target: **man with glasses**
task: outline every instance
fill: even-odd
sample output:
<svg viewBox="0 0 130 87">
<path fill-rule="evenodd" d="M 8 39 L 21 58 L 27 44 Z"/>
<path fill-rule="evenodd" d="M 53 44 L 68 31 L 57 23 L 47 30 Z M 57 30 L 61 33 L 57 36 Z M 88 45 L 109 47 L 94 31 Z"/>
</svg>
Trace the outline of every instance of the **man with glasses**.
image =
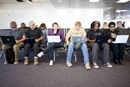
<svg viewBox="0 0 130 87">
<path fill-rule="evenodd" d="M 29 24 L 30 28 L 27 32 L 26 34 L 26 38 L 31 40 L 35 40 L 35 42 L 34 43 L 28 42 L 26 39 L 26 45 L 25 43 L 24 52 L 25 56 L 24 59 L 25 57 L 24 65 L 28 65 L 28 60 L 30 49 L 31 48 L 33 48 L 34 54 L 34 65 L 38 65 L 38 59 L 37 55 L 39 51 L 39 47 L 42 39 L 43 39 L 43 35 L 41 30 L 37 28 L 36 27 L 34 22 L 32 21 L 30 21 Z"/>
<path fill-rule="evenodd" d="M 121 43 L 112 43 L 112 41 L 115 41 L 116 37 L 116 36 L 120 34 L 119 30 L 115 29 L 115 23 L 114 22 L 110 22 L 108 26 L 109 26 L 109 29 L 103 32 L 105 33 L 102 33 L 106 36 L 110 36 L 109 37 L 108 43 L 110 43 L 110 47 L 112 48 L 113 54 L 113 61 L 116 65 L 117 64 L 123 65 L 123 61 L 122 63 L 124 54 L 125 45 Z"/>
</svg>

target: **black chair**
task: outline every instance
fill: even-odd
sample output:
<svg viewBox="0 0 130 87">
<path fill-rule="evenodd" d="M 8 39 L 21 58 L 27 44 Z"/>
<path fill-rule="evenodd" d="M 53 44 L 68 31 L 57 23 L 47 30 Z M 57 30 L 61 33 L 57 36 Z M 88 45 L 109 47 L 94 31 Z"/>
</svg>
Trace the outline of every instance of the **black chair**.
<svg viewBox="0 0 130 87">
<path fill-rule="evenodd" d="M 4 52 L 3 50 L 0 55 L 0 60 L 3 58 Z"/>
<path fill-rule="evenodd" d="M 125 49 L 128 53 L 130 56 L 130 29 L 119 29 L 119 30 L 122 36 L 123 35 L 129 35 L 129 37 L 125 47 Z"/>
<path fill-rule="evenodd" d="M 10 34 L 11 29 L 0 29 L 0 36 L 9 36 Z M 2 51 L 0 55 L 0 59 L 2 59 L 4 54 L 4 50 L 3 52 L 1 47 L 0 50 Z M 1 39 L 0 37 L 0 42 L 2 42 Z M 1 46 L 2 48 L 2 43 Z"/>
<path fill-rule="evenodd" d="M 53 60 L 56 61 L 56 56 L 58 56 L 58 51 L 65 50 L 64 43 L 63 46 L 59 47 L 60 48 L 55 48 L 53 52 L 53 56 L 54 56 Z"/>
</svg>

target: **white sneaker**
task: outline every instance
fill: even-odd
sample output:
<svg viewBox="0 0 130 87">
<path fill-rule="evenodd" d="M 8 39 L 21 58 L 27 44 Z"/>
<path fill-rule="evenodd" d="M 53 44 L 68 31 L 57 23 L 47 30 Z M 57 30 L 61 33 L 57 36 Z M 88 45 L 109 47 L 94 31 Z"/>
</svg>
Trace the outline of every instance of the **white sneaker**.
<svg viewBox="0 0 130 87">
<path fill-rule="evenodd" d="M 100 67 L 95 63 L 93 63 L 93 67 L 97 69 Z"/>
<path fill-rule="evenodd" d="M 67 63 L 66 63 L 68 67 L 72 67 L 72 63 L 67 61 Z"/>
<path fill-rule="evenodd" d="M 9 63 L 7 61 L 3 63 L 5 64 L 5 65 Z"/>
<path fill-rule="evenodd" d="M 50 66 L 53 65 L 53 60 L 50 60 L 49 66 L 50 64 Z"/>
<path fill-rule="evenodd" d="M 103 64 L 110 68 L 113 66 L 109 63 L 107 63 Z"/>
<path fill-rule="evenodd" d="M 41 53 L 37 53 L 39 54 L 36 56 L 41 57 L 45 54 L 43 52 L 39 52 Z"/>
</svg>

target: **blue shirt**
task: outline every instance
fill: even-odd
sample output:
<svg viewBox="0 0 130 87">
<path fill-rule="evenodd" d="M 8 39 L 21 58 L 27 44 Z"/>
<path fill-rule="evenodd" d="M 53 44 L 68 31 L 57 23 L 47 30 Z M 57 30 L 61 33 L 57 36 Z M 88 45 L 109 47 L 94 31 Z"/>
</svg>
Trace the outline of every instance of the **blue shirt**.
<svg viewBox="0 0 130 87">
<path fill-rule="evenodd" d="M 25 34 L 23 30 L 19 28 L 20 29 L 14 30 L 12 29 L 10 32 L 10 36 L 14 36 L 15 40 L 21 40 Z"/>
</svg>

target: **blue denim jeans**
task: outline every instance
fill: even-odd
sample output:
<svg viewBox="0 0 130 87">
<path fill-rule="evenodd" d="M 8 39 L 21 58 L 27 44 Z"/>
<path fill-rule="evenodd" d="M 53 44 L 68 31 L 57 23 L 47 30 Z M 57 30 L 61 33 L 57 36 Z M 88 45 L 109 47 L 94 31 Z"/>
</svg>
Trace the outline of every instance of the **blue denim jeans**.
<svg viewBox="0 0 130 87">
<path fill-rule="evenodd" d="M 80 48 L 82 51 L 84 58 L 84 64 L 89 63 L 89 58 L 88 51 L 87 47 L 85 43 L 82 43 L 80 47 Z M 72 55 L 74 48 L 74 43 L 71 42 L 69 45 L 68 49 L 67 58 L 67 62 L 71 62 Z"/>
</svg>

